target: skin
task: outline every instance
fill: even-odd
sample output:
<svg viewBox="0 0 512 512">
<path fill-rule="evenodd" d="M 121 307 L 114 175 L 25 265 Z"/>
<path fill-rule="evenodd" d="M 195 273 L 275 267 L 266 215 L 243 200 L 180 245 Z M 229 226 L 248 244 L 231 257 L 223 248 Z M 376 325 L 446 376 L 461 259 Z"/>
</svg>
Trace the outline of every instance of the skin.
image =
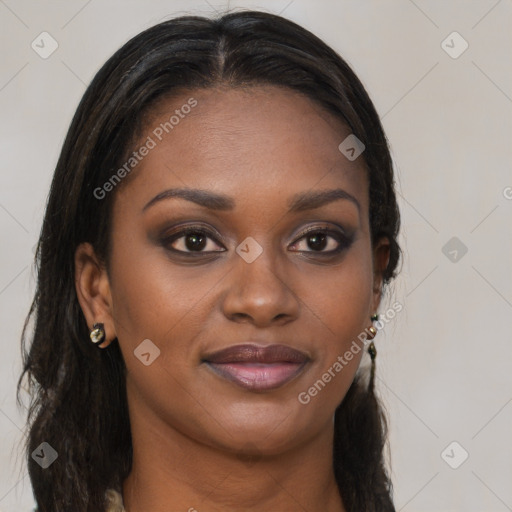
<svg viewBox="0 0 512 512">
<path fill-rule="evenodd" d="M 105 323 L 106 337 L 103 348 L 117 337 L 127 366 L 127 390 L 134 451 L 133 470 L 122 487 L 126 511 L 280 511 L 339 512 L 345 510 L 332 471 L 333 414 L 353 381 L 363 349 L 306 405 L 299 403 L 298 393 L 307 391 L 368 326 L 381 298 L 382 274 L 389 259 L 389 243 L 385 238 L 370 246 L 368 184 L 363 156 L 351 162 L 337 149 L 350 130 L 312 101 L 295 92 L 272 86 L 256 86 L 244 89 L 223 88 L 193 91 L 159 105 L 148 118 L 141 142 L 176 109 L 193 96 L 199 103 L 142 161 L 127 181 L 116 192 L 113 210 L 113 240 L 109 273 L 89 244 L 81 244 L 75 253 L 77 294 L 90 329 L 95 322 Z M 263 345 L 282 343 L 305 352 L 311 359 L 301 374 L 278 389 L 264 392 L 248 391 L 214 374 L 201 360 L 204 354 L 250 340 Z M 160 192 L 176 187 L 200 189 L 229 196 L 235 205 L 232 210 L 216 211 L 178 197 L 158 201 L 143 211 L 144 206 Z M 288 213 L 288 202 L 297 193 L 341 188 L 353 196 L 359 204 L 340 198 L 311 210 Z M 191 252 L 185 236 L 162 242 L 182 223 L 212 229 L 214 236 L 191 257 L 172 253 L 171 248 Z M 302 231 L 310 227 L 334 230 L 351 238 L 348 244 L 329 235 L 323 248 L 310 243 Z M 149 339 L 160 349 L 160 356 L 145 367 L 133 352 L 144 339 Z M 256 260 L 249 264 L 234 251 L 250 235 L 264 250 Z M 342 250 L 338 255 L 321 256 L 341 245 Z"/>
</svg>

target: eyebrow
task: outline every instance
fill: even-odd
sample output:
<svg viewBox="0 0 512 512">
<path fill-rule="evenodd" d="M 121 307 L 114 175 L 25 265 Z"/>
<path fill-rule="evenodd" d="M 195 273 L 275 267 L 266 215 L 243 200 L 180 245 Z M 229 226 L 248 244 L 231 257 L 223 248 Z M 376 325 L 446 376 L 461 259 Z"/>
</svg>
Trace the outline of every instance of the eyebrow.
<svg viewBox="0 0 512 512">
<path fill-rule="evenodd" d="M 354 196 L 343 189 L 337 188 L 338 189 L 333 189 L 318 191 L 309 191 L 297 194 L 293 197 L 289 204 L 289 212 L 298 212 L 318 208 L 337 200 L 342 199 L 350 201 L 357 206 L 359 212 L 360 214 L 361 207 L 359 201 Z"/>
<path fill-rule="evenodd" d="M 157 195 L 146 204 L 143 208 L 143 212 L 155 204 L 163 200 L 171 198 L 182 198 L 184 199 L 213 210 L 234 210 L 235 203 L 233 199 L 227 196 L 209 191 L 200 189 L 182 188 L 177 188 L 175 189 L 169 189 L 162 192 Z"/>
<path fill-rule="evenodd" d="M 181 198 L 195 203 L 212 210 L 223 211 L 229 211 L 233 210 L 235 206 L 235 202 L 231 197 L 210 191 L 200 189 L 182 188 L 175 188 L 166 190 L 158 194 L 145 205 L 142 210 L 144 212 L 155 204 L 163 200 L 173 198 Z M 288 203 L 290 213 L 315 209 L 337 200 L 342 199 L 350 201 L 357 206 L 359 213 L 361 209 L 359 201 L 352 195 L 342 188 L 317 191 L 308 191 L 296 194 L 291 199 Z"/>
</svg>

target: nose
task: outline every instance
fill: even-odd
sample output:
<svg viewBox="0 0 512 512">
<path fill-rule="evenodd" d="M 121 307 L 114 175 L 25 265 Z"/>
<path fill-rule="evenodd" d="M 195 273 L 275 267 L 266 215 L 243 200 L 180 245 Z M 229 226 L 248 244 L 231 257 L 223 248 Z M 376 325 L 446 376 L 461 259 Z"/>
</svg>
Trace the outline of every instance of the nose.
<svg viewBox="0 0 512 512">
<path fill-rule="evenodd" d="M 300 301 L 293 289 L 293 284 L 290 280 L 290 273 L 285 272 L 274 254 L 269 250 L 264 250 L 262 254 L 255 260 L 249 263 L 237 255 L 234 258 L 233 269 L 226 278 L 226 291 L 224 295 L 222 305 L 225 316 L 231 320 L 241 323 L 247 322 L 259 327 L 263 327 L 271 325 L 283 325 L 296 319 L 300 310 Z"/>
</svg>

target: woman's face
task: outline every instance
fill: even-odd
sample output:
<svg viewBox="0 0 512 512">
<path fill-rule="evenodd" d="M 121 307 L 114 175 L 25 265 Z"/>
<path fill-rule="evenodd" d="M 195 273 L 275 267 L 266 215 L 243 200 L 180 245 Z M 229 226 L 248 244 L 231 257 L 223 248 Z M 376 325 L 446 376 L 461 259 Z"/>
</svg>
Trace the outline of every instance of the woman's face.
<svg viewBox="0 0 512 512">
<path fill-rule="evenodd" d="M 219 449 L 241 451 L 256 446 L 261 454 L 273 454 L 292 448 L 331 428 L 333 414 L 352 382 L 364 350 L 354 342 L 369 324 L 379 300 L 380 272 L 386 263 L 387 244 L 372 251 L 369 228 L 368 182 L 362 156 L 351 161 L 337 148 L 351 131 L 311 101 L 293 91 L 270 86 L 257 86 L 245 89 L 197 90 L 159 105 L 149 118 L 136 150 L 147 145 L 129 179 L 114 192 L 110 273 L 104 277 L 105 303 L 103 317 L 110 340 L 117 335 L 127 368 L 127 391 L 132 422 L 143 428 L 176 438 L 182 436 Z M 219 352 L 239 345 L 251 346 Z"/>
</svg>

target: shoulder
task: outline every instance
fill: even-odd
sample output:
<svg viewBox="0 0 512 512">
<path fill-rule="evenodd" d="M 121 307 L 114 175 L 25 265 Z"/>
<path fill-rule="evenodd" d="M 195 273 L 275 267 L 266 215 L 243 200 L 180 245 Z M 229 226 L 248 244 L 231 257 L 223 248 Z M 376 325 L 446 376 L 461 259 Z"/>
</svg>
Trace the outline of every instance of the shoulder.
<svg viewBox="0 0 512 512">
<path fill-rule="evenodd" d="M 107 507 L 106 512 L 125 512 L 125 511 L 121 494 L 117 491 L 113 489 L 106 490 Z M 34 508 L 32 512 L 38 512 L 38 508 Z"/>
</svg>

